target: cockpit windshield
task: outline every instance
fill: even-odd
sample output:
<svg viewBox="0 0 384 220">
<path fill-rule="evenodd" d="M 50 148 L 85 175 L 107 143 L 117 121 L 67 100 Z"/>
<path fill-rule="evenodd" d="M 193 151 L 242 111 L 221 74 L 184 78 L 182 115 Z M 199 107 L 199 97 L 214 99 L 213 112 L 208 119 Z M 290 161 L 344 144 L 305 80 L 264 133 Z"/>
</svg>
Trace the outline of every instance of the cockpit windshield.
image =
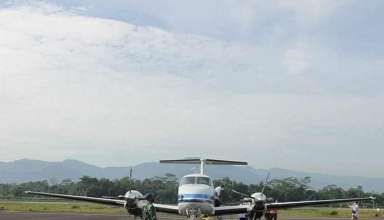
<svg viewBox="0 0 384 220">
<path fill-rule="evenodd" d="M 181 180 L 180 184 L 182 185 L 187 184 L 195 184 L 195 177 L 183 177 Z"/>
<path fill-rule="evenodd" d="M 202 184 L 210 186 L 212 186 L 212 182 L 210 178 L 209 177 L 193 176 L 182 177 L 180 184 L 182 185 L 187 184 Z"/>
<path fill-rule="evenodd" d="M 196 179 L 196 183 L 199 184 L 212 185 L 210 183 L 210 179 L 206 177 L 197 177 Z"/>
</svg>

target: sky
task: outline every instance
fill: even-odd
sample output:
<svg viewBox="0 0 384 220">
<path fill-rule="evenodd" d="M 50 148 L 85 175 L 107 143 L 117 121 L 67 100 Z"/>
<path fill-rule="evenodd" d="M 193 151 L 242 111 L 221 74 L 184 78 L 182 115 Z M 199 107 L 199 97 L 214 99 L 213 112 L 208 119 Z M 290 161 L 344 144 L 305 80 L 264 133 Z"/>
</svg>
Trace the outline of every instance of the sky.
<svg viewBox="0 0 384 220">
<path fill-rule="evenodd" d="M 25 158 L 54 161 L 71 158 L 102 166 L 127 166 L 144 162 L 195 156 L 200 157 L 248 161 L 254 168 L 268 168 L 277 167 L 295 170 L 343 175 L 383 177 L 384 133 L 384 26 L 384 1 L 326 0 L 242 0 L 199 0 L 191 1 L 169 0 L 70 0 L 64 1 L 0 0 L 0 161 L 10 161 Z"/>
</svg>

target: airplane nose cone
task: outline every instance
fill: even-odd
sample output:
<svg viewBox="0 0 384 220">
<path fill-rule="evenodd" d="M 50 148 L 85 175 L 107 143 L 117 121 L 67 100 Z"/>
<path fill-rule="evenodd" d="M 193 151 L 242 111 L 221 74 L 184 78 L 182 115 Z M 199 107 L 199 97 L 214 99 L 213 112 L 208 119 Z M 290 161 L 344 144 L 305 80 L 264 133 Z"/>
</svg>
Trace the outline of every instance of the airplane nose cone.
<svg viewBox="0 0 384 220">
<path fill-rule="evenodd" d="M 178 198 L 179 202 L 191 201 L 200 200 L 208 201 L 212 200 L 213 194 L 214 196 L 213 190 L 211 187 L 203 185 L 193 184 L 189 184 L 191 185 L 183 185 L 179 187 Z"/>
</svg>

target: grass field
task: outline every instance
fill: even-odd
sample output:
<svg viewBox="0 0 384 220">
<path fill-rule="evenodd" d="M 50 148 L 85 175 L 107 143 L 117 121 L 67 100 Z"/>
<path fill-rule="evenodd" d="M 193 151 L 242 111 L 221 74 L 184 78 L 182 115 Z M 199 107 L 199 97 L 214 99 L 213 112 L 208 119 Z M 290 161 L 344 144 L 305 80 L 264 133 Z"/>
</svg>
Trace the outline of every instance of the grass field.
<svg viewBox="0 0 384 220">
<path fill-rule="evenodd" d="M 48 201 L 16 201 L 0 200 L 0 211 L 17 212 L 53 212 L 57 213 L 61 212 L 66 213 L 84 213 L 107 214 L 123 214 L 127 212 L 122 208 L 110 207 L 110 206 L 94 204 L 90 203 L 76 202 Z M 347 208 L 301 208 L 299 209 L 295 209 L 279 210 L 279 216 L 286 217 L 300 217 L 304 218 L 309 217 L 330 217 L 334 218 L 345 217 L 349 217 L 351 214 L 351 210 Z M 383 209 L 379 211 L 371 209 L 361 209 L 360 214 L 362 218 L 383 217 L 384 215 Z"/>
<path fill-rule="evenodd" d="M 122 208 L 111 207 L 109 206 L 89 203 L 73 202 L 41 201 L 36 202 L 32 201 L 23 202 L 21 201 L 8 201 L 0 200 L 0 211 L 11 211 L 22 212 L 26 211 L 31 212 L 57 212 L 80 213 L 89 213 L 120 214 L 127 212 Z"/>
<path fill-rule="evenodd" d="M 334 218 L 349 217 L 351 216 L 351 209 L 347 208 L 322 208 L 318 207 L 316 208 L 300 208 L 294 209 L 280 210 L 279 213 L 280 216 L 289 217 L 300 217 L 304 218 L 309 217 L 330 217 Z M 383 217 L 384 215 L 384 214 L 383 210 L 377 211 L 378 210 L 368 209 L 360 209 L 360 214 L 361 218 Z"/>
</svg>

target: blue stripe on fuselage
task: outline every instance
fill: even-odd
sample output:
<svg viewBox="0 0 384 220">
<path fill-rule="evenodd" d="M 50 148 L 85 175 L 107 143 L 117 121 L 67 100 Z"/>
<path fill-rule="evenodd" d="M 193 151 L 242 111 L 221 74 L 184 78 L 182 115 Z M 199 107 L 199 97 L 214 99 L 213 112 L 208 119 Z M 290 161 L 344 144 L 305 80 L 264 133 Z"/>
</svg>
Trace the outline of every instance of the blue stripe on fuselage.
<svg viewBox="0 0 384 220">
<path fill-rule="evenodd" d="M 213 202 L 212 200 L 208 200 L 194 199 L 184 199 L 182 200 L 178 200 L 178 203 L 195 202 L 193 203 L 213 203 Z"/>
<path fill-rule="evenodd" d="M 213 200 L 210 195 L 204 194 L 179 194 L 178 197 L 178 202 L 204 202 L 213 203 Z"/>
</svg>

